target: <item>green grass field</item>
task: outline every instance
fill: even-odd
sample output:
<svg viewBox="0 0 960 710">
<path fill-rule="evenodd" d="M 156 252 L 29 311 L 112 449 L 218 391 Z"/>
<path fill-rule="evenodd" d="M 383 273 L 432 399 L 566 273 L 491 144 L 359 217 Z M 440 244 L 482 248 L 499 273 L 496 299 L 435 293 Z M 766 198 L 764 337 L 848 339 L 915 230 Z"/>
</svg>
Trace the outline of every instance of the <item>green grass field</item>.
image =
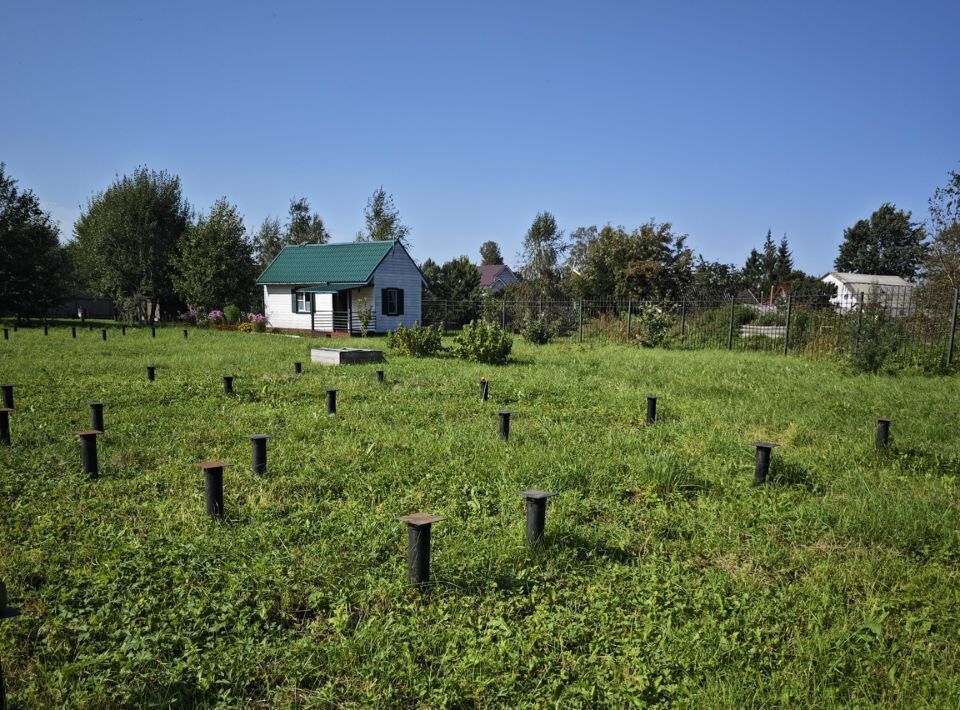
<svg viewBox="0 0 960 710">
<path fill-rule="evenodd" d="M 0 343 L 0 381 L 17 384 L 12 448 L 0 450 L 0 574 L 22 616 L 0 623 L 0 656 L 14 707 L 222 706 L 226 707 L 423 706 L 613 706 L 762 707 L 795 706 L 960 707 L 960 444 L 957 379 L 852 375 L 834 364 L 766 354 L 641 350 L 627 346 L 527 345 L 517 339 L 512 364 L 493 368 L 449 359 L 415 360 L 388 356 L 386 384 L 377 384 L 373 366 L 322 368 L 308 364 L 309 339 L 209 331 L 112 333 L 105 344 L 95 332 L 21 330 Z M 396 516 L 422 510 L 448 517 L 433 529 L 433 585 L 422 594 L 406 585 L 406 532 Z M 552 490 L 545 544 L 530 551 L 524 541 L 523 502 L 515 493 L 530 486 Z M 106 402 L 99 480 L 82 475 L 76 430 L 88 429 L 91 400 Z M 207 519 L 199 460 L 225 459 L 225 522 Z M 771 485 L 753 487 L 753 440 L 776 441 Z M 271 433 L 268 474 L 251 473 L 249 434 Z M 892 449 L 881 455 L 872 448 L 876 416 L 894 417 Z M 497 411 L 514 411 L 510 441 L 496 439 Z M 646 394 L 660 395 L 658 423 L 644 426 Z M 325 415 L 324 389 L 338 387 L 338 415 Z M 491 379 L 491 401 L 479 402 L 479 377 Z M 232 399 L 221 393 L 224 374 L 237 376 Z M 147 364 L 158 365 L 157 382 L 146 382 Z M 293 360 L 305 361 L 304 375 L 293 375 Z"/>
</svg>

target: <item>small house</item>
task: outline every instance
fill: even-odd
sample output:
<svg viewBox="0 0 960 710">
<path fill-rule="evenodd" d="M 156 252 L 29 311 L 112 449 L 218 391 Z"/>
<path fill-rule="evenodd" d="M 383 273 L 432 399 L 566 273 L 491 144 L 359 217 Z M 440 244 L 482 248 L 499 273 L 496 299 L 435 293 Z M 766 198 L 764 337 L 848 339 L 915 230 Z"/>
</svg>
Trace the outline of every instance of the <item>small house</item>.
<svg viewBox="0 0 960 710">
<path fill-rule="evenodd" d="M 871 306 L 884 309 L 893 316 L 908 315 L 912 308 L 913 284 L 898 276 L 879 275 L 839 272 L 830 272 L 821 278 L 822 282 L 834 285 L 837 289 L 836 297 L 831 298 L 831 302 L 838 311 L 845 312 L 859 308 L 862 299 L 864 306 Z"/>
<path fill-rule="evenodd" d="M 480 277 L 480 287 L 483 293 L 495 293 L 501 290 L 510 284 L 517 283 L 519 279 L 509 266 L 502 264 L 495 265 L 482 265 L 477 267 Z"/>
<path fill-rule="evenodd" d="M 256 281 L 263 287 L 264 312 L 271 327 L 331 334 L 361 334 L 366 314 L 368 331 L 384 333 L 403 325 L 408 328 L 421 319 L 421 296 L 424 277 L 400 241 L 371 241 L 350 243 L 290 245 L 284 247 Z"/>
</svg>

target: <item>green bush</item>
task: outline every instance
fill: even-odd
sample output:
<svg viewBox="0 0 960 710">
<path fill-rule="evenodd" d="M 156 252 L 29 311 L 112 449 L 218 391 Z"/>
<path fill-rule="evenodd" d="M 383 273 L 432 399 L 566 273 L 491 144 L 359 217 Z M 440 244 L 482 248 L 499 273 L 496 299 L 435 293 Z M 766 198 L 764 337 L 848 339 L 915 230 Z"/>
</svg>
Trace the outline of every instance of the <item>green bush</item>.
<svg viewBox="0 0 960 710">
<path fill-rule="evenodd" d="M 236 324 L 240 322 L 241 314 L 241 309 L 233 303 L 224 308 L 223 313 L 228 324 Z"/>
<path fill-rule="evenodd" d="M 884 311 L 879 310 L 866 311 L 861 315 L 851 313 L 850 318 L 859 318 L 859 333 L 850 356 L 850 363 L 856 371 L 875 373 L 893 371 L 897 366 L 896 358 L 898 351 L 898 344 L 901 336 L 902 320 L 891 316 Z"/>
<path fill-rule="evenodd" d="M 494 364 L 501 364 L 506 362 L 512 349 L 512 339 L 497 325 L 484 320 L 468 322 L 456 337 L 453 351 L 458 357 L 471 361 Z"/>
<path fill-rule="evenodd" d="M 366 337 L 369 333 L 370 325 L 373 320 L 373 309 L 367 298 L 361 298 L 358 303 L 357 308 L 357 315 L 360 327 L 362 337 Z"/>
<path fill-rule="evenodd" d="M 785 319 L 785 314 L 782 318 L 780 312 L 776 311 L 772 311 L 765 313 L 761 313 L 753 322 L 754 325 L 763 326 L 779 326 L 784 325 Z"/>
<path fill-rule="evenodd" d="M 633 320 L 636 327 L 636 339 L 642 347 L 657 347 L 665 344 L 669 331 L 674 324 L 674 317 L 667 309 L 651 304 L 644 304 L 638 311 Z"/>
<path fill-rule="evenodd" d="M 540 345 L 549 343 L 555 336 L 555 327 L 549 324 L 544 313 L 540 313 L 536 318 L 528 315 L 523 319 L 521 330 L 523 336 L 529 343 Z"/>
<path fill-rule="evenodd" d="M 442 334 L 440 326 L 421 326 L 418 321 L 410 328 L 405 328 L 402 324 L 388 334 L 388 346 L 400 354 L 416 357 L 423 357 L 435 355 L 442 350 L 442 343 L 441 338 Z"/>
</svg>

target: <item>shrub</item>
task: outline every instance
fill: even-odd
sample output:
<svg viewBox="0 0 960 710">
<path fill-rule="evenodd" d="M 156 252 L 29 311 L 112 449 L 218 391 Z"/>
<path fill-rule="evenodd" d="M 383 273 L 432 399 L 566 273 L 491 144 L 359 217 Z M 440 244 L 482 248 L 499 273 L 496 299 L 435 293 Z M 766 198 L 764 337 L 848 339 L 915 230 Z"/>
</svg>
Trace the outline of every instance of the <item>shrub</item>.
<svg viewBox="0 0 960 710">
<path fill-rule="evenodd" d="M 265 332 L 267 325 L 267 317 L 263 314 L 250 314 L 248 318 L 249 323 L 252 327 L 252 330 L 256 332 Z"/>
<path fill-rule="evenodd" d="M 179 318 L 183 323 L 192 325 L 196 325 L 198 321 L 198 311 L 195 309 L 188 309 L 187 311 L 180 314 Z"/>
<path fill-rule="evenodd" d="M 369 301 L 365 298 L 361 298 L 358 303 L 357 310 L 357 315 L 360 326 L 362 337 L 366 337 L 369 332 L 369 327 L 373 317 L 373 310 Z"/>
<path fill-rule="evenodd" d="M 859 333 L 850 356 L 850 363 L 855 370 L 872 373 L 888 372 L 897 368 L 895 360 L 898 348 L 899 331 L 902 326 L 898 319 L 889 315 L 883 310 L 877 309 L 872 312 L 866 311 L 860 316 L 858 327 Z M 851 314 L 850 318 L 857 318 L 858 314 Z"/>
<path fill-rule="evenodd" d="M 600 338 L 612 341 L 625 341 L 627 334 L 627 320 L 626 313 L 621 314 L 613 312 L 602 312 L 588 319 L 585 313 L 584 331 L 587 338 L 594 339 Z"/>
<path fill-rule="evenodd" d="M 753 322 L 754 325 L 763 326 L 779 326 L 784 324 L 785 318 L 781 318 L 780 312 L 774 311 L 770 311 L 765 313 L 761 313 Z"/>
<path fill-rule="evenodd" d="M 453 352 L 460 358 L 472 361 L 493 364 L 501 364 L 506 362 L 512 349 L 512 339 L 497 325 L 484 320 L 468 322 L 456 337 Z"/>
<path fill-rule="evenodd" d="M 636 338 L 642 347 L 657 347 L 663 345 L 667 338 L 668 332 L 673 325 L 674 318 L 664 307 L 648 304 L 640 307 L 634 319 L 636 326 Z"/>
<path fill-rule="evenodd" d="M 523 336 L 528 342 L 539 345 L 546 344 L 550 342 L 556 335 L 554 327 L 547 322 L 545 313 L 540 313 L 535 319 L 528 314 L 523 320 L 521 329 Z"/>
<path fill-rule="evenodd" d="M 217 310 L 212 310 L 207 315 L 207 321 L 212 324 L 221 324 L 225 321 L 225 317 L 223 311 Z"/>
<path fill-rule="evenodd" d="M 432 356 L 442 351 L 441 330 L 440 326 L 422 326 L 416 321 L 410 329 L 401 325 L 388 335 L 388 346 L 400 354 L 418 357 Z"/>
<path fill-rule="evenodd" d="M 231 324 L 236 324 L 240 322 L 241 316 L 241 309 L 233 303 L 224 308 L 223 312 L 227 322 Z"/>
<path fill-rule="evenodd" d="M 244 322 L 239 324 L 236 329 L 241 332 L 255 332 L 255 327 L 254 323 L 247 321 L 249 322 Z"/>
</svg>

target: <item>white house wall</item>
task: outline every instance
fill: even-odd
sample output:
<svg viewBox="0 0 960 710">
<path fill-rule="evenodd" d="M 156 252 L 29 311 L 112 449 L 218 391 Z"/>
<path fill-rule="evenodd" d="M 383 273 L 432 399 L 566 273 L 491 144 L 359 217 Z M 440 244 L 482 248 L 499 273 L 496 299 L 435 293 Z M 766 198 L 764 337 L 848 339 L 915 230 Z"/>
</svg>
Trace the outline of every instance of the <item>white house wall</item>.
<svg viewBox="0 0 960 710">
<path fill-rule="evenodd" d="M 269 326 L 275 328 L 305 329 L 309 330 L 311 326 L 311 315 L 307 313 L 292 313 L 291 296 L 291 286 L 265 285 L 264 292 L 265 316 L 267 317 Z"/>
<path fill-rule="evenodd" d="M 373 314 L 369 327 L 371 332 L 377 332 L 380 318 L 379 313 L 375 307 L 375 290 L 372 286 L 363 288 L 355 289 L 351 292 L 352 301 L 352 306 L 351 310 L 352 320 L 352 331 L 359 334 L 362 330 L 359 314 L 365 302 L 372 310 Z"/>
<path fill-rule="evenodd" d="M 381 263 L 375 272 L 373 280 L 374 286 L 376 329 L 380 333 L 394 330 L 401 324 L 408 328 L 421 319 L 422 278 L 418 269 L 402 247 L 395 245 Z M 382 290 L 386 288 L 398 288 L 404 290 L 404 313 L 399 316 L 387 316 L 382 313 Z"/>
</svg>

